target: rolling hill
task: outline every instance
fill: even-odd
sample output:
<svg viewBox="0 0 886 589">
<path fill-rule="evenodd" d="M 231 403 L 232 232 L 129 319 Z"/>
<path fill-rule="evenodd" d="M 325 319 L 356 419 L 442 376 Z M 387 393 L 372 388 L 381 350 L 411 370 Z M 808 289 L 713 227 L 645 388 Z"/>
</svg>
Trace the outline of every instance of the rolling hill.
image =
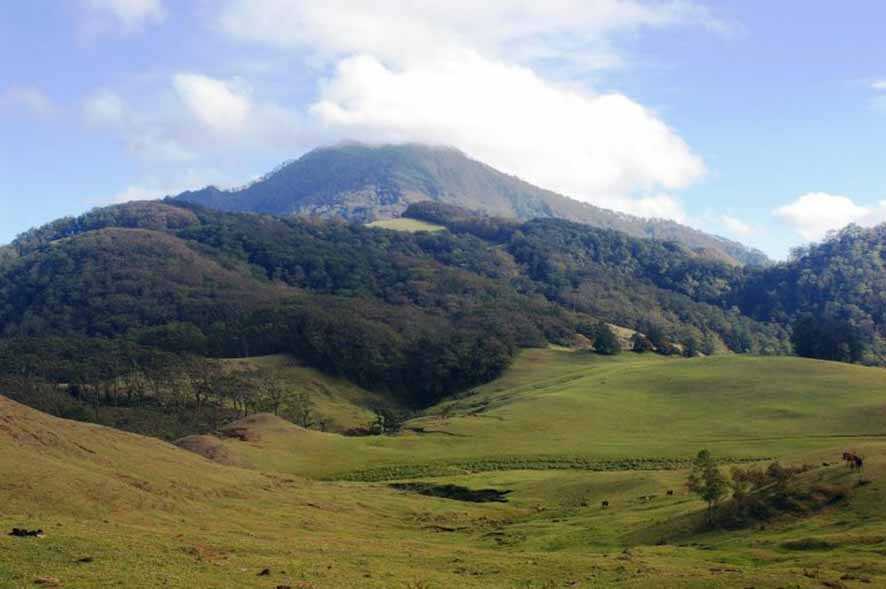
<svg viewBox="0 0 886 589">
<path fill-rule="evenodd" d="M 462 398 L 438 405 L 406 425 L 412 429 L 395 436 L 352 438 L 299 428 L 271 415 L 253 415 L 224 429 L 242 432 L 221 442 L 244 468 L 210 461 L 171 444 L 92 425 L 53 418 L 0 397 L 0 529 L 42 529 L 44 538 L 0 536 L 0 585 L 7 587 L 195 587 L 414 588 L 473 587 L 712 587 L 733 588 L 878 586 L 886 582 L 882 561 L 886 530 L 880 507 L 885 499 L 882 425 L 874 413 L 883 403 L 883 370 L 812 360 L 731 356 L 689 360 L 633 355 L 610 359 L 579 352 L 536 350 L 523 353 L 503 377 Z M 784 491 L 793 503 L 784 505 L 766 496 L 769 514 L 738 527 L 707 529 L 703 524 L 705 505 L 684 489 L 689 459 L 703 446 L 732 463 L 756 453 L 797 469 Z M 865 455 L 865 472 L 859 475 L 838 462 L 846 447 Z M 492 494 L 505 498 L 487 503 L 465 498 Z M 732 498 L 716 509 L 721 515 L 733 512 Z"/>
<path fill-rule="evenodd" d="M 720 456 L 737 460 L 801 455 L 827 448 L 875 441 L 885 432 L 881 413 L 886 402 L 886 370 L 800 358 L 729 355 L 691 359 L 670 359 L 655 355 L 627 353 L 614 357 L 557 349 L 523 350 L 502 377 L 422 411 L 398 437 L 344 437 L 312 431 L 282 435 L 271 432 L 254 444 L 225 443 L 246 460 L 267 469 L 320 478 L 366 481 L 398 480 L 494 470 L 548 469 L 635 470 L 644 468 L 634 460 L 650 459 L 650 469 L 665 470 L 683 467 L 695 451 L 704 446 Z"/>
<path fill-rule="evenodd" d="M 376 146 L 346 143 L 340 146 L 316 149 L 242 188 L 228 191 L 212 187 L 183 193 L 173 198 L 227 211 L 268 213 L 280 215 L 304 215 L 364 222 L 399 217 L 410 204 L 430 200 L 522 221 L 538 218 L 559 218 L 624 232 L 632 236 L 679 242 L 694 250 L 735 263 L 765 266 L 769 261 L 763 253 L 735 242 L 666 220 L 641 218 L 596 207 L 529 184 L 516 177 L 504 174 L 451 148 L 413 144 Z"/>
</svg>

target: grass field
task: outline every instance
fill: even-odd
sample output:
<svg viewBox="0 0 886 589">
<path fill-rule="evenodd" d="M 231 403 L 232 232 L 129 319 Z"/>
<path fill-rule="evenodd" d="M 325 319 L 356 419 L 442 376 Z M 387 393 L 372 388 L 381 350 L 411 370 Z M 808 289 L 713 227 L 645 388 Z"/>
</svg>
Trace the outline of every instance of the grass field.
<svg viewBox="0 0 886 589">
<path fill-rule="evenodd" d="M 269 436 L 255 445 L 228 444 L 262 468 L 317 478 L 338 478 L 380 469 L 392 470 L 391 479 L 413 468 L 473 462 L 477 471 L 487 462 L 493 470 L 502 462 L 628 462 L 642 459 L 687 460 L 703 447 L 720 456 L 742 459 L 776 457 L 875 440 L 886 433 L 886 370 L 788 357 L 719 356 L 686 360 L 634 354 L 606 357 L 580 352 L 548 349 L 526 351 L 502 378 L 431 410 L 408 425 L 423 430 L 389 437 L 347 438 L 310 431 L 298 436 Z"/>
<path fill-rule="evenodd" d="M 886 587 L 886 437 L 886 370 L 796 359 L 726 356 L 688 360 L 626 354 L 614 359 L 561 350 L 530 350 L 500 379 L 427 412 L 407 425 L 415 430 L 397 436 L 354 438 L 300 429 L 268 416 L 249 421 L 257 438 L 223 443 L 253 469 L 219 465 L 159 441 L 50 417 L 0 399 L 0 531 L 11 527 L 44 528 L 47 537 L 28 539 L 0 536 L 0 587 L 32 587 L 39 577 L 66 587 L 364 587 L 441 588 L 455 587 L 802 587 Z M 699 531 L 704 505 L 685 490 L 685 461 L 703 447 L 731 460 L 766 458 L 815 466 L 802 476 L 802 485 L 839 485 L 849 490 L 849 497 L 804 515 L 786 515 L 751 529 Z M 396 479 L 506 492 L 505 503 L 470 503 L 389 488 Z M 327 390 L 330 407 L 348 416 L 366 401 L 363 391 Z M 867 485 L 857 486 L 859 476 L 837 463 L 845 446 L 865 455 Z M 306 382 L 306 373 L 280 358 L 248 359 Z"/>
<path fill-rule="evenodd" d="M 281 355 L 225 360 L 226 369 L 246 372 L 257 370 L 272 371 L 289 389 L 307 394 L 313 404 L 313 411 L 317 419 L 322 419 L 327 425 L 327 430 L 338 432 L 357 427 L 364 427 L 375 417 L 371 409 L 375 405 L 384 404 L 384 396 L 364 389 L 344 379 L 326 375 L 312 368 L 304 366 L 289 357 Z"/>
<path fill-rule="evenodd" d="M 413 232 L 418 232 L 422 231 L 433 232 L 444 230 L 444 227 L 416 219 L 403 218 L 378 220 L 368 224 L 369 227 L 374 227 L 398 231 Z"/>
</svg>

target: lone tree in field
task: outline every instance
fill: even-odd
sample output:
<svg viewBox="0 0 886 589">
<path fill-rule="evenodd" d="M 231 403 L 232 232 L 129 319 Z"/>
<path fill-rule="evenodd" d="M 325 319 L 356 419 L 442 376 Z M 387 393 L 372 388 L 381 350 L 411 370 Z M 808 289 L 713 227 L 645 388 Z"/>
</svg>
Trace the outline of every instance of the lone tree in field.
<svg viewBox="0 0 886 589">
<path fill-rule="evenodd" d="M 369 428 L 374 434 L 378 435 L 398 433 L 401 429 L 407 417 L 399 412 L 386 407 L 378 406 L 373 409 L 375 416 L 375 420 L 371 422 Z"/>
<path fill-rule="evenodd" d="M 707 503 L 708 507 L 706 519 L 709 525 L 713 523 L 713 519 L 715 507 L 728 493 L 729 485 L 727 479 L 720 471 L 716 462 L 708 450 L 701 450 L 695 458 L 687 483 L 687 488 Z"/>
<path fill-rule="evenodd" d="M 594 351 L 600 354 L 609 355 L 615 355 L 621 353 L 621 345 L 616 335 L 610 326 L 603 322 L 599 322 L 594 328 L 593 332 L 594 340 Z"/>
<path fill-rule="evenodd" d="M 300 392 L 289 398 L 287 409 L 293 420 L 298 425 L 305 428 L 309 428 L 318 423 L 314 411 L 314 404 L 309 395 L 304 392 Z"/>
</svg>

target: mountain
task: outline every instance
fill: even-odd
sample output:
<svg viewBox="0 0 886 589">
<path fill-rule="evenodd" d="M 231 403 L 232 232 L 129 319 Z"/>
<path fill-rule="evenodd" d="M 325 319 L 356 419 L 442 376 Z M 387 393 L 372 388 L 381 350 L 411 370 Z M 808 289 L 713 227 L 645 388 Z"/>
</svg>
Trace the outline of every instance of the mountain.
<svg viewBox="0 0 886 589">
<path fill-rule="evenodd" d="M 121 204 L 61 220 L 23 234 L 10 247 L 15 254 L 0 269 L 0 339 L 70 338 L 73 344 L 45 343 L 43 350 L 105 349 L 81 338 L 99 338 L 180 353 L 219 357 L 290 353 L 308 365 L 376 391 L 385 391 L 406 405 L 423 406 L 497 376 L 520 348 L 581 342 L 600 320 L 649 334 L 660 351 L 691 350 L 787 353 L 787 332 L 778 324 L 755 321 L 720 305 L 743 269 L 700 256 L 675 243 L 635 238 L 619 232 L 551 218 L 520 222 L 481 216 L 453 207 L 458 219 L 473 219 L 485 229 L 462 231 L 445 215 L 437 220 L 452 227 L 450 231 L 406 233 L 335 221 L 218 211 L 178 201 Z M 39 345 L 0 347 L 0 372 L 27 373 L 61 379 L 60 360 L 47 362 L 22 351 Z M 107 350 L 107 362 L 81 362 L 75 357 L 62 382 L 86 381 L 114 365 L 131 372 L 125 351 Z"/>
<path fill-rule="evenodd" d="M 57 385 L 71 386 L 89 410 L 98 397 L 118 407 L 121 380 L 138 382 L 139 399 L 149 390 L 177 410 L 189 390 L 199 406 L 203 372 L 176 358 L 224 358 L 287 353 L 305 365 L 348 380 L 401 406 L 423 407 L 496 378 L 524 348 L 560 345 L 585 348 L 599 338 L 602 322 L 614 326 L 624 342 L 639 331 L 641 347 L 665 354 L 706 355 L 725 353 L 790 354 L 876 365 L 886 365 L 886 227 L 846 230 L 785 263 L 766 268 L 736 266 L 712 259 L 675 242 L 636 238 L 621 232 L 553 218 L 520 221 L 493 217 L 431 200 L 412 204 L 403 215 L 442 228 L 437 231 L 396 231 L 333 220 L 219 211 L 176 200 L 116 205 L 28 231 L 3 251 L 10 253 L 0 265 L 0 380 L 26 375 L 46 383 L 44 406 L 64 408 Z M 255 404 L 238 384 L 232 404 Z M 175 373 L 193 384 L 170 389 L 168 383 Z"/>
<path fill-rule="evenodd" d="M 535 186 L 472 159 L 456 149 L 414 144 L 377 146 L 346 144 L 313 150 L 241 189 L 227 190 L 210 187 L 177 195 L 175 199 L 226 211 L 333 217 L 362 222 L 399 217 L 410 204 L 430 200 L 485 212 L 490 215 L 526 221 L 535 218 L 559 218 L 624 232 L 631 236 L 676 241 L 696 251 L 736 264 L 765 265 L 770 262 L 764 253 L 736 242 L 663 219 L 646 219 L 596 207 Z"/>
</svg>

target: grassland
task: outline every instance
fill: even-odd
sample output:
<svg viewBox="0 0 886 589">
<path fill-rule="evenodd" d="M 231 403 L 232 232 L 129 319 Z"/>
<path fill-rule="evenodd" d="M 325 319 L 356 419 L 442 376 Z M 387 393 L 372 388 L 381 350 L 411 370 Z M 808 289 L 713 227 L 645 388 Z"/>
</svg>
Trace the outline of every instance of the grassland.
<svg viewBox="0 0 886 589">
<path fill-rule="evenodd" d="M 385 398 L 381 395 L 362 388 L 342 378 L 333 377 L 301 364 L 290 357 L 281 355 L 225 360 L 225 365 L 228 370 L 248 372 L 258 370 L 273 372 L 291 390 L 307 394 L 313 405 L 313 411 L 317 420 L 322 420 L 329 431 L 340 432 L 350 428 L 365 427 L 374 417 L 371 407 L 386 404 Z"/>
<path fill-rule="evenodd" d="M 14 526 L 46 529 L 45 539 L 0 538 L 0 587 L 32 587 L 37 577 L 55 577 L 64 587 L 422 587 L 698 587 L 886 587 L 886 481 L 886 370 L 796 359 L 731 356 L 684 360 L 627 354 L 613 359 L 562 350 L 526 351 L 501 379 L 431 410 L 406 425 L 414 430 L 395 436 L 355 438 L 300 429 L 268 416 L 251 420 L 253 441 L 224 440 L 226 447 L 252 469 L 218 465 L 165 443 L 96 426 L 54 419 L 0 399 L 0 531 Z M 703 504 L 685 491 L 685 460 L 703 446 L 725 459 L 777 458 L 785 463 L 813 465 L 801 483 L 839 485 L 850 493 L 846 499 L 805 514 L 784 515 L 748 529 L 700 531 Z M 405 479 L 507 492 L 508 503 L 467 503 L 391 489 L 388 483 Z M 366 400 L 361 391 L 327 390 L 331 404 L 346 414 Z M 861 477 L 837 463 L 845 446 L 865 455 L 865 486 L 857 486 Z M 301 379 L 305 374 L 280 358 L 249 360 Z"/>
<path fill-rule="evenodd" d="M 298 436 L 266 436 L 265 441 L 252 445 L 230 444 L 233 451 L 240 452 L 263 469 L 319 478 L 348 478 L 351 473 L 388 469 L 398 478 L 397 471 L 470 463 L 494 465 L 506 462 L 626 463 L 643 459 L 687 461 L 703 446 L 722 457 L 738 459 L 778 457 L 879 439 L 886 431 L 886 370 L 788 357 L 719 356 L 686 360 L 634 354 L 606 357 L 588 353 L 549 349 L 526 351 L 502 378 L 434 408 L 407 425 L 421 432 L 407 431 L 399 436 L 348 438 L 310 431 Z"/>
<path fill-rule="evenodd" d="M 442 226 L 415 219 L 405 218 L 396 218 L 394 219 L 385 219 L 372 222 L 367 225 L 370 227 L 374 227 L 397 231 L 412 232 L 412 233 L 421 231 L 434 232 L 444 230 Z"/>
</svg>

